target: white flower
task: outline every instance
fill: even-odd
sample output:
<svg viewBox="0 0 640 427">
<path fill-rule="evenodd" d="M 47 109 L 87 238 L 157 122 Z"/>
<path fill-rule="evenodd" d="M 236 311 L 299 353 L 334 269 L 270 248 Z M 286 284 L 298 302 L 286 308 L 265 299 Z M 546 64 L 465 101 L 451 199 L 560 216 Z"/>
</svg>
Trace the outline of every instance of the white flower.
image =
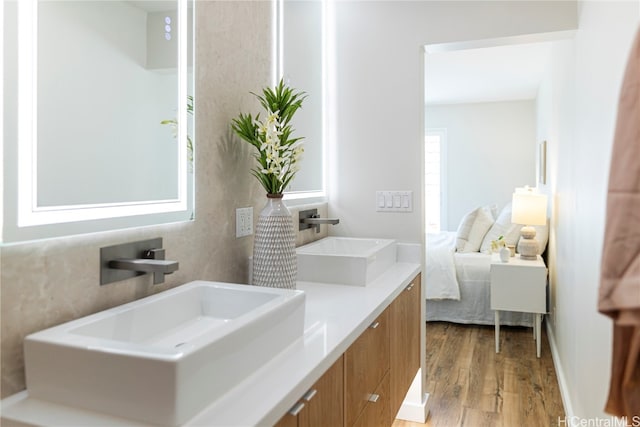
<svg viewBox="0 0 640 427">
<path fill-rule="evenodd" d="M 257 156 L 258 166 L 252 170 L 268 193 L 281 194 L 285 189 L 285 184 L 290 183 L 299 167 L 295 163 L 299 161 L 302 151 L 300 141 L 290 142 L 291 134 L 293 130 L 289 122 L 292 115 L 301 105 L 303 100 L 307 95 L 303 92 L 298 92 L 286 86 L 281 80 L 275 90 L 263 89 L 263 96 L 256 95 L 266 110 L 266 114 L 253 117 L 251 114 L 240 114 L 239 118 L 233 120 L 233 130 L 243 139 L 259 150 Z M 280 111 L 271 111 L 269 105 L 278 105 L 285 117 L 280 117 Z"/>
</svg>

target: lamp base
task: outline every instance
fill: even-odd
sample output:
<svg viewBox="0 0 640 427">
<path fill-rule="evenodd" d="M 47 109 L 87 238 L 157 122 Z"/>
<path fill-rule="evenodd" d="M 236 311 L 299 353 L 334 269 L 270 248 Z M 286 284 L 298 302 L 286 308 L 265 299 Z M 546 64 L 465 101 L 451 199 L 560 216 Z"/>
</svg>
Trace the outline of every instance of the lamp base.
<svg viewBox="0 0 640 427">
<path fill-rule="evenodd" d="M 521 233 L 521 237 L 518 243 L 518 250 L 521 259 L 526 260 L 536 260 L 538 255 L 539 247 L 538 243 L 535 239 L 536 232 L 534 227 L 526 226 L 522 228 Z"/>
</svg>

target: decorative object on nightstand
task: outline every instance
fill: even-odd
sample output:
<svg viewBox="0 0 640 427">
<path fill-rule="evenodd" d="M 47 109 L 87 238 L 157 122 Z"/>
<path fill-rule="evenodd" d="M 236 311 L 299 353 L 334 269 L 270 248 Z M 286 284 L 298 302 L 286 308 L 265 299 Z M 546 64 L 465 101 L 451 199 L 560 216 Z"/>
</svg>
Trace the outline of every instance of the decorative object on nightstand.
<svg viewBox="0 0 640 427">
<path fill-rule="evenodd" d="M 511 255 L 509 248 L 505 246 L 504 246 L 500 249 L 499 253 L 500 259 L 503 262 L 509 262 L 509 259 Z"/>
<path fill-rule="evenodd" d="M 518 250 L 522 260 L 536 260 L 540 250 L 538 242 L 535 238 L 536 232 L 534 225 L 546 225 L 547 221 L 547 195 L 539 194 L 534 189 L 527 186 L 523 188 L 516 188 L 512 198 L 512 223 L 523 225 L 521 232 L 521 237 L 518 244 Z"/>
<path fill-rule="evenodd" d="M 505 240 L 503 235 L 500 235 L 497 240 L 492 240 L 491 243 L 491 252 L 498 252 L 501 248 L 506 246 L 506 240 Z"/>
</svg>

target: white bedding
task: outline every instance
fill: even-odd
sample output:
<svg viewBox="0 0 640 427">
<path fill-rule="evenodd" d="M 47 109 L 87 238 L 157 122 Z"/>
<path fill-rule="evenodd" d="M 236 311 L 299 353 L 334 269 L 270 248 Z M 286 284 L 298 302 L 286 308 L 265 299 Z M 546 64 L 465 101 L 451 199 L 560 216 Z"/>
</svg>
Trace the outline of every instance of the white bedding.
<svg viewBox="0 0 640 427">
<path fill-rule="evenodd" d="M 490 283 L 490 273 L 491 255 L 478 252 L 472 253 L 454 253 L 454 262 L 458 280 L 467 282 Z"/>
<path fill-rule="evenodd" d="M 443 232 L 435 234 L 428 234 L 426 239 L 427 245 L 426 275 L 428 279 L 426 283 L 426 298 L 429 300 L 441 300 L 445 299 L 460 300 L 460 293 L 458 283 L 456 276 L 456 267 L 454 262 L 454 258 L 456 246 L 456 232 Z"/>
</svg>

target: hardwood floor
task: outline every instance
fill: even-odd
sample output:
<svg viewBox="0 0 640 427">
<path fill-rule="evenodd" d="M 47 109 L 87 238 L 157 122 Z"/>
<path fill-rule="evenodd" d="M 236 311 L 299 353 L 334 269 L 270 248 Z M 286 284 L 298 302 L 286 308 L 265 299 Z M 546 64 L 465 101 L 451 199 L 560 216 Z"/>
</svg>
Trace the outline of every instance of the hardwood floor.
<svg viewBox="0 0 640 427">
<path fill-rule="evenodd" d="M 442 322 L 428 322 L 426 342 L 427 388 L 430 394 L 430 415 L 426 424 L 420 424 L 396 420 L 392 427 L 443 427 L 466 426 L 472 427 L 557 426 L 559 417 L 564 418 L 564 411 L 546 333 L 543 326 L 541 358 L 536 358 L 532 328 L 501 327 L 500 354 L 495 354 L 494 326 L 461 325 Z"/>
</svg>

